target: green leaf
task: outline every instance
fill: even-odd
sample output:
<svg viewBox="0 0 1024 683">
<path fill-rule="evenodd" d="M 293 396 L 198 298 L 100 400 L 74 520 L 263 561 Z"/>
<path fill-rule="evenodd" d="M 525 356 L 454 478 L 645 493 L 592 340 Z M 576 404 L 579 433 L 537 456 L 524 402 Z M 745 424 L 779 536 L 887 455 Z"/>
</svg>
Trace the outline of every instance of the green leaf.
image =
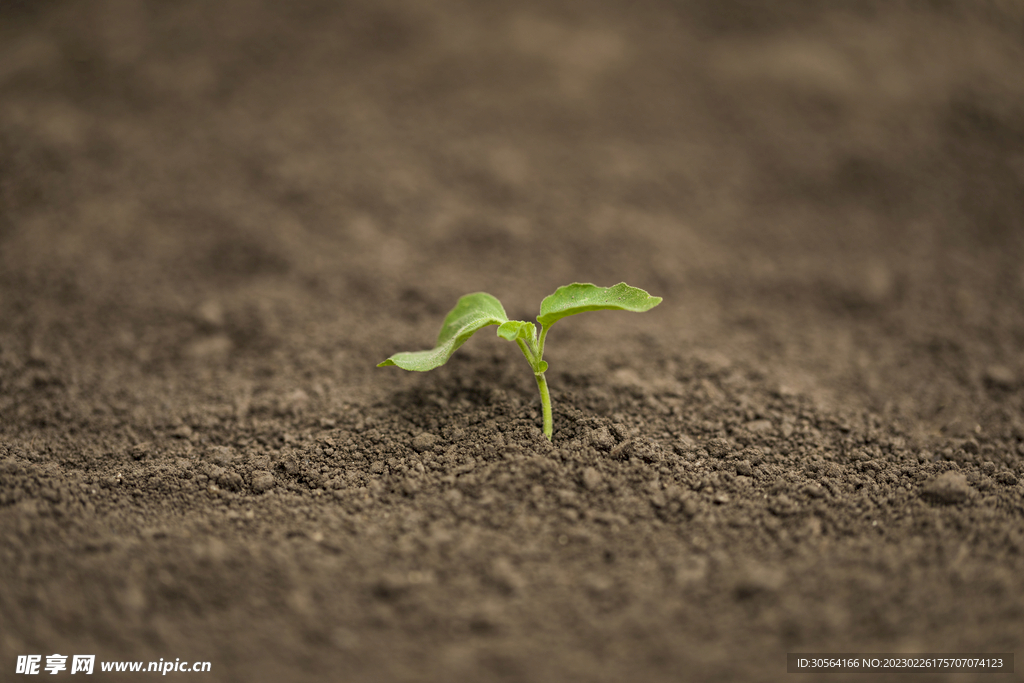
<svg viewBox="0 0 1024 683">
<path fill-rule="evenodd" d="M 538 321 L 545 327 L 549 327 L 555 322 L 565 317 L 588 311 L 603 310 L 622 310 L 636 312 L 644 312 L 658 305 L 663 298 L 650 296 L 646 291 L 621 283 L 611 287 L 598 287 L 592 284 L 582 283 L 574 283 L 559 288 L 551 295 L 545 298 L 542 302 Z"/>
<path fill-rule="evenodd" d="M 525 321 L 508 321 L 499 326 L 497 333 L 498 336 L 509 341 L 515 341 L 518 337 L 529 341 L 536 333 L 536 327 L 533 323 Z"/>
<path fill-rule="evenodd" d="M 492 295 L 482 292 L 462 296 L 443 322 L 436 344 L 432 350 L 396 353 L 386 360 L 378 364 L 378 367 L 394 365 L 409 371 L 428 371 L 445 364 L 454 352 L 478 330 L 491 325 L 500 325 L 509 322 L 501 303 Z"/>
</svg>

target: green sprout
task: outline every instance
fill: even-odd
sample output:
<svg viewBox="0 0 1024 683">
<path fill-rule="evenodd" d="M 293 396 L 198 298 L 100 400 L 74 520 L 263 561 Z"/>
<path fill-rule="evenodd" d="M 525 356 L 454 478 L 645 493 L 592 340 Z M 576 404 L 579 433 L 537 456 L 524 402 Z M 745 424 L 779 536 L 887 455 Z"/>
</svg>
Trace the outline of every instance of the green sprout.
<svg viewBox="0 0 1024 683">
<path fill-rule="evenodd" d="M 434 349 L 424 351 L 395 353 L 376 367 L 395 365 L 407 371 L 428 371 L 445 364 L 455 351 L 481 328 L 498 325 L 497 336 L 517 343 L 533 370 L 540 394 L 543 414 L 543 431 L 548 440 L 552 440 L 553 430 L 550 394 L 544 374 L 548 367 L 543 355 L 547 334 L 552 325 L 562 318 L 588 311 L 603 310 L 622 310 L 636 312 L 645 312 L 658 305 L 663 298 L 650 296 L 646 291 L 622 283 L 606 288 L 584 283 L 575 283 L 559 288 L 542 301 L 538 318 L 540 333 L 533 322 L 509 320 L 500 301 L 490 294 L 479 292 L 463 296 L 445 318 Z"/>
</svg>

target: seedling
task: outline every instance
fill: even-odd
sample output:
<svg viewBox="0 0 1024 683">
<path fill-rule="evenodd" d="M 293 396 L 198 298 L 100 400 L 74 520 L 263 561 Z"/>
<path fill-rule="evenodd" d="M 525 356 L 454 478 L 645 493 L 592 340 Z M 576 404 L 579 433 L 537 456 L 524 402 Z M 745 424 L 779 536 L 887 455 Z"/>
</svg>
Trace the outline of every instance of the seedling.
<svg viewBox="0 0 1024 683">
<path fill-rule="evenodd" d="M 503 339 L 517 343 L 533 370 L 541 398 L 544 434 L 551 441 L 553 432 L 552 415 L 550 395 L 544 373 L 549 367 L 543 358 L 546 337 L 551 326 L 560 319 L 583 312 L 599 310 L 622 310 L 636 312 L 644 312 L 659 304 L 663 298 L 650 296 L 646 291 L 620 283 L 612 287 L 598 287 L 592 284 L 575 283 L 561 287 L 542 301 L 538 318 L 540 329 L 532 322 L 509 320 L 499 300 L 487 293 L 479 292 L 462 296 L 444 320 L 435 346 L 432 350 L 396 353 L 381 363 L 377 367 L 394 365 L 408 371 L 428 371 L 445 364 L 455 351 L 476 332 L 491 325 L 498 325 L 497 335 Z"/>
</svg>

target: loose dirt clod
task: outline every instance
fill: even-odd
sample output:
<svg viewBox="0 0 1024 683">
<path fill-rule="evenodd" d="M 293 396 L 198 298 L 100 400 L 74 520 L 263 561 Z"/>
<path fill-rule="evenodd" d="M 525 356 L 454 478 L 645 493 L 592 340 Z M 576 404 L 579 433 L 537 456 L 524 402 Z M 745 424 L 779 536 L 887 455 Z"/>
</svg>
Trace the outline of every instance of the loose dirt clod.
<svg viewBox="0 0 1024 683">
<path fill-rule="evenodd" d="M 596 490 L 600 485 L 602 481 L 602 475 L 594 467 L 586 467 L 583 472 L 582 477 L 582 482 L 585 488 L 590 491 Z"/>
<path fill-rule="evenodd" d="M 430 449 L 438 442 L 438 438 L 436 435 L 428 433 L 422 433 L 414 437 L 411 443 L 413 449 L 418 453 L 422 453 Z"/>
<path fill-rule="evenodd" d="M 274 487 L 276 482 L 272 474 L 265 472 L 255 472 L 251 481 L 252 490 L 256 493 L 263 493 Z"/>
<path fill-rule="evenodd" d="M 949 471 L 942 474 L 926 483 L 922 488 L 922 495 L 937 502 L 947 504 L 957 504 L 966 500 L 971 492 L 966 476 L 958 472 Z"/>
</svg>

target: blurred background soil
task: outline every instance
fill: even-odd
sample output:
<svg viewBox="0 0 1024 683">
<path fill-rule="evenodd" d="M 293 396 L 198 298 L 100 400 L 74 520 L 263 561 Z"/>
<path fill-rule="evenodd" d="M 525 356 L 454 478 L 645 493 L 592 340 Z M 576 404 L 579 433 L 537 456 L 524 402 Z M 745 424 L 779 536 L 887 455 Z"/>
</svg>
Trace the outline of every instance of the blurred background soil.
<svg viewBox="0 0 1024 683">
<path fill-rule="evenodd" d="M 711 680 L 783 678 L 787 647 L 1013 650 L 1022 633 L 1024 396 L 1024 5 L 996 0 L 812 2 L 433 2 L 25 0 L 0 4 L 0 531 L 5 546 L 0 591 L 0 666 L 10 673 L 17 655 L 92 648 L 100 659 L 201 658 L 214 662 L 213 680 L 272 680 L 344 670 L 354 680 L 673 680 L 685 666 Z M 373 367 L 392 352 L 427 347 L 458 295 L 483 289 L 501 298 L 511 318 L 532 319 L 542 296 L 571 281 L 637 285 L 666 300 L 646 315 L 602 314 L 561 322 L 549 341 L 557 429 L 553 447 L 537 439 L 528 366 L 490 333 L 472 340 L 448 367 L 427 375 Z M 589 547 L 634 560 L 633 570 L 608 574 L 587 554 L 562 559 L 557 548 L 586 536 Z M 407 541 L 406 528 L 473 541 L 451 556 Z M 525 500 L 535 507 L 488 522 L 477 511 Z M 467 468 L 483 468 L 501 484 L 454 486 Z M 767 500 L 737 536 L 743 496 Z M 580 486 L 575 501 L 549 490 L 563 474 Z M 871 497 L 875 518 L 834 511 Z M 805 487 L 834 464 L 828 495 Z M 895 525 L 890 536 L 873 530 L 880 514 Z M 643 592 L 671 564 L 673 580 Z M 508 488 L 504 474 L 542 487 Z M 739 462 L 719 481 L 717 459 Z M 536 555 L 513 552 L 536 536 Z"/>
</svg>

